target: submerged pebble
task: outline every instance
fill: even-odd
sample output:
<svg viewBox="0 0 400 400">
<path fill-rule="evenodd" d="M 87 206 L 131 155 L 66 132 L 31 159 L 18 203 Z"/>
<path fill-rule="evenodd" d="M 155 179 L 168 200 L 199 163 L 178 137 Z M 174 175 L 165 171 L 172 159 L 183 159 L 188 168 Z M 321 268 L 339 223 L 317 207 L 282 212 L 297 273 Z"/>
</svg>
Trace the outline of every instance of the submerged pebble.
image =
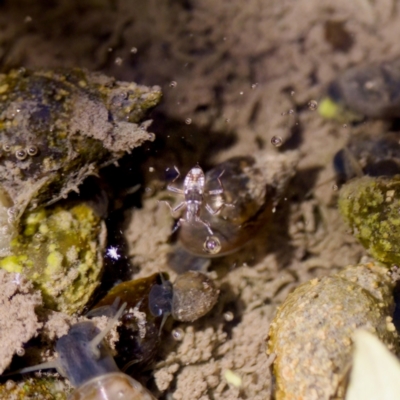
<svg viewBox="0 0 400 400">
<path fill-rule="evenodd" d="M 391 178 L 383 177 L 370 177 L 366 176 L 361 178 L 352 180 L 343 186 L 339 193 L 339 210 L 342 216 L 356 237 L 375 259 L 383 263 L 390 264 L 399 264 L 400 260 L 400 176 L 395 176 Z"/>
<path fill-rule="evenodd" d="M 323 117 L 336 119 L 343 121 L 354 121 L 361 120 L 365 117 L 378 118 L 400 118 L 400 59 L 394 60 L 357 66 L 349 69 L 339 76 L 328 86 L 326 96 L 322 101 L 318 109 L 320 113 Z"/>
<path fill-rule="evenodd" d="M 382 176 L 392 176 L 400 174 L 400 135 L 396 131 L 379 135 L 363 134 L 352 135 L 345 148 L 341 149 L 334 157 L 334 166 L 339 182 L 344 182 L 356 177 L 360 177 L 364 175 L 377 177 Z"/>
<path fill-rule="evenodd" d="M 371 263 L 347 267 L 340 272 L 320 279 L 316 278 L 300 286 L 290 294 L 279 308 L 270 328 L 267 354 L 276 356 L 273 366 L 277 386 L 276 399 L 298 399 L 321 400 L 335 398 L 344 398 L 345 380 L 352 358 L 352 335 L 357 328 L 363 328 L 374 333 L 386 344 L 395 351 L 399 351 L 398 336 L 392 320 L 394 308 L 393 290 L 394 284 L 384 267 Z"/>
<path fill-rule="evenodd" d="M 211 310 L 218 300 L 219 291 L 215 286 L 214 282 L 206 275 L 200 272 L 194 271 L 189 271 L 177 277 L 173 285 L 172 312 L 173 318 L 180 321 L 187 321 L 192 322 L 203 316 Z"/>
</svg>

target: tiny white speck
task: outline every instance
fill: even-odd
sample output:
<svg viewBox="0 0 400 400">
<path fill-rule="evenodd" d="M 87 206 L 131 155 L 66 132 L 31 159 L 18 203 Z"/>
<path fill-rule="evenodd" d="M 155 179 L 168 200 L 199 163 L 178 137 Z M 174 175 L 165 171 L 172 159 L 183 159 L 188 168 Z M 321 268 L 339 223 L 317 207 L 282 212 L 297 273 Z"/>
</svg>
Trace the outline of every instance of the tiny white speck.
<svg viewBox="0 0 400 400">
<path fill-rule="evenodd" d="M 108 248 L 106 252 L 106 255 L 112 259 L 117 260 L 118 260 L 122 257 L 121 256 L 118 252 L 118 248 L 112 246 Z"/>
<path fill-rule="evenodd" d="M 21 283 L 21 275 L 20 273 L 16 273 L 14 279 L 13 278 L 12 283 L 14 283 L 18 285 L 22 284 Z"/>
</svg>

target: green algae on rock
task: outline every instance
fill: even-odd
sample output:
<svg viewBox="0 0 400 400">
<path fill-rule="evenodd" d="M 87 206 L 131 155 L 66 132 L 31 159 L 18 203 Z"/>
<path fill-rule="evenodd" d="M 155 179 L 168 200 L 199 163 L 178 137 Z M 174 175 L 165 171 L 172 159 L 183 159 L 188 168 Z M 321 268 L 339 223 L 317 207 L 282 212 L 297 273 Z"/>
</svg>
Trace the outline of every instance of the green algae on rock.
<svg viewBox="0 0 400 400">
<path fill-rule="evenodd" d="M 15 383 L 12 379 L 0 384 L 0 398 L 4 399 L 25 400 L 29 399 L 36 400 L 66 400 L 69 393 L 73 390 L 64 381 L 53 377 L 45 376 L 40 377 L 27 378 Z"/>
<path fill-rule="evenodd" d="M 394 310 L 394 301 L 392 292 L 395 285 L 387 273 L 387 268 L 371 263 L 347 267 L 338 273 L 318 279 L 314 279 L 300 286 L 288 296 L 284 303 L 280 306 L 270 328 L 267 353 L 276 355 L 274 363 L 274 372 L 277 384 L 276 398 L 290 400 L 295 399 L 322 400 L 334 398 L 342 399 L 344 395 L 344 382 L 350 366 L 352 357 L 352 335 L 356 329 L 363 328 L 374 333 L 393 350 L 398 351 L 398 335 L 391 317 Z"/>
<path fill-rule="evenodd" d="M 82 204 L 68 207 L 59 206 L 46 209 L 42 208 L 25 214 L 21 222 L 21 233 L 11 241 L 11 255 L 0 260 L 0 268 L 10 272 L 21 273 L 30 280 L 41 290 L 45 306 L 49 308 L 71 314 L 81 310 L 85 305 L 99 282 L 103 266 L 102 253 L 105 242 L 105 225 L 89 206 Z"/>
<path fill-rule="evenodd" d="M 388 264 L 398 264 L 400 260 L 400 216 L 399 212 L 400 206 L 400 176 L 395 176 L 391 178 L 380 177 L 376 178 L 366 176 L 361 178 L 352 180 L 341 188 L 339 195 L 339 210 L 346 222 L 350 227 L 357 238 L 376 260 Z"/>
<path fill-rule="evenodd" d="M 68 70 L 44 71 L 14 70 L 6 74 L 0 74 L 0 186 L 13 201 L 13 219 L 19 218 L 26 208 L 32 209 L 40 205 L 47 205 L 65 197 L 72 190 L 77 190 L 78 186 L 88 175 L 93 174 L 102 166 L 115 161 L 125 153 L 140 145 L 147 140 L 153 140 L 154 135 L 145 130 L 151 121 L 146 121 L 139 125 L 147 110 L 156 105 L 160 99 L 161 93 L 158 87 L 149 88 L 132 83 L 120 82 L 97 73 L 91 73 L 77 68 Z"/>
</svg>

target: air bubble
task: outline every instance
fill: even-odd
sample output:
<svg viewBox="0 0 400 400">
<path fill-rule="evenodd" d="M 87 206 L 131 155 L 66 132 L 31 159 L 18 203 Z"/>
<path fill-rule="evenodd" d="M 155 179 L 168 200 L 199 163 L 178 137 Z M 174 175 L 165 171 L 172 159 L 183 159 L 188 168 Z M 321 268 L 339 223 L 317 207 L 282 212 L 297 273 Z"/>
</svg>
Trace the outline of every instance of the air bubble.
<svg viewBox="0 0 400 400">
<path fill-rule="evenodd" d="M 206 240 L 203 245 L 203 247 L 204 251 L 210 254 L 216 254 L 220 252 L 221 248 L 221 244 L 219 239 L 215 236 L 208 236 L 206 239 Z"/>
<path fill-rule="evenodd" d="M 296 95 L 295 94 L 295 91 L 291 91 L 290 94 L 292 96 Z"/>
<path fill-rule="evenodd" d="M 347 124 L 343 124 L 343 128 L 347 128 L 349 126 Z"/>
<path fill-rule="evenodd" d="M 115 60 L 115 64 L 118 66 L 121 66 L 123 62 L 123 59 L 121 57 L 117 57 Z"/>
<path fill-rule="evenodd" d="M 186 124 L 189 125 L 192 123 L 192 119 L 191 118 L 187 118 L 185 121 Z"/>
<path fill-rule="evenodd" d="M 258 85 L 258 83 L 255 83 L 251 85 L 252 90 L 253 89 L 256 89 Z"/>
<path fill-rule="evenodd" d="M 11 150 L 11 146 L 6 144 L 5 143 L 2 147 L 5 152 L 10 152 Z"/>
<path fill-rule="evenodd" d="M 27 150 L 28 155 L 31 156 L 35 156 L 38 152 L 38 148 L 35 146 L 30 146 Z"/>
<path fill-rule="evenodd" d="M 177 86 L 177 82 L 175 81 L 171 81 L 169 85 L 169 87 L 174 88 Z"/>
<path fill-rule="evenodd" d="M 138 51 L 139 50 L 135 47 L 132 47 L 130 50 L 130 51 L 132 54 L 136 54 Z"/>
<path fill-rule="evenodd" d="M 283 142 L 282 138 L 277 136 L 273 136 L 271 140 L 271 144 L 276 147 L 277 147 L 281 146 Z"/>
<path fill-rule="evenodd" d="M 335 191 L 337 191 L 339 189 L 338 186 L 339 185 L 333 184 L 332 186 L 332 190 Z"/>
<path fill-rule="evenodd" d="M 317 101 L 313 100 L 312 100 L 308 102 L 308 108 L 312 111 L 313 111 L 317 110 L 318 106 L 318 105 Z"/>
<path fill-rule="evenodd" d="M 225 320 L 225 321 L 229 322 L 233 320 L 234 318 L 234 314 L 230 311 L 226 312 L 223 315 L 223 316 Z"/>
<path fill-rule="evenodd" d="M 180 328 L 177 328 L 172 331 L 172 337 L 177 341 L 181 341 L 183 339 L 184 335 L 184 331 Z"/>
<path fill-rule="evenodd" d="M 32 22 L 32 17 L 28 15 L 28 16 L 25 17 L 24 21 L 25 23 L 29 23 Z"/>
<path fill-rule="evenodd" d="M 238 94 L 243 95 L 245 93 L 242 91 Z"/>
<path fill-rule="evenodd" d="M 294 111 L 295 110 L 291 109 L 287 112 L 291 115 L 294 115 Z"/>
<path fill-rule="evenodd" d="M 21 357 L 25 355 L 25 349 L 21 347 L 22 348 L 18 348 L 16 351 L 17 356 Z"/>
<path fill-rule="evenodd" d="M 21 160 L 25 160 L 27 156 L 27 152 L 23 149 L 21 149 L 16 151 L 15 155 L 17 159 L 23 161 Z"/>
</svg>

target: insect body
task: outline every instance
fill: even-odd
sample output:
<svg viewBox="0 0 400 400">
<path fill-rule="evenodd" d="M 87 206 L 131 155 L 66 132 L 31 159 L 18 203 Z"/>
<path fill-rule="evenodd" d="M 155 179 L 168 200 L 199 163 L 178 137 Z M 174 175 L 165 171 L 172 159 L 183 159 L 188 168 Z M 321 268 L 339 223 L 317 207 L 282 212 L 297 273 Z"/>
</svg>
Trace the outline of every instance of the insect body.
<svg viewBox="0 0 400 400">
<path fill-rule="evenodd" d="M 220 188 L 205 192 L 205 174 L 199 165 L 195 165 L 186 175 L 184 181 L 184 189 L 180 189 L 171 185 L 167 185 L 167 189 L 172 192 L 179 194 L 184 195 L 185 199 L 175 207 L 173 209 L 168 202 L 164 201 L 168 206 L 172 213 L 177 211 L 185 206 L 186 208 L 186 213 L 185 218 L 181 218 L 178 222 L 176 229 L 178 228 L 182 222 L 190 222 L 188 223 L 198 222 L 202 223 L 206 228 L 210 235 L 214 234 L 208 222 L 200 218 L 201 207 L 204 201 L 204 194 L 212 196 L 221 195 L 224 191 L 221 180 L 220 179 L 224 172 L 224 170 L 217 178 Z M 221 206 L 214 210 L 209 204 L 205 203 L 205 207 L 211 215 L 215 215 L 220 211 L 223 206 L 231 206 L 233 205 L 223 203 Z M 179 178 L 180 174 L 178 167 L 174 166 L 175 171 L 179 174 L 172 182 L 174 182 Z"/>
</svg>

